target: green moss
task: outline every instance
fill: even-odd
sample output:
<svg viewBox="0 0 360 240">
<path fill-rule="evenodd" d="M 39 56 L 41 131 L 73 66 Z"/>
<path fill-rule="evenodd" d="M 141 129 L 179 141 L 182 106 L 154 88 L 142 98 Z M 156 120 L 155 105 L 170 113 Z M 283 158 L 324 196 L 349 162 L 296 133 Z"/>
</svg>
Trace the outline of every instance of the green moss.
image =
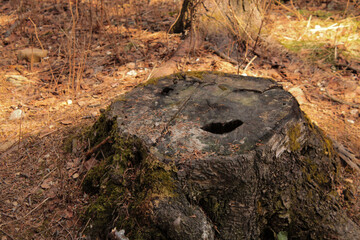
<svg viewBox="0 0 360 240">
<path fill-rule="evenodd" d="M 87 133 L 86 135 L 86 139 L 90 144 L 89 148 L 91 149 L 93 147 L 100 143 L 106 138 L 109 136 L 113 129 L 115 129 L 114 125 L 117 121 L 114 119 L 109 119 L 105 116 L 109 110 L 108 108 L 107 110 L 101 114 L 98 120 Z M 101 146 L 101 152 L 102 152 L 101 156 L 103 157 L 107 157 L 113 154 L 114 152 L 112 148 L 111 147 L 111 141 L 107 142 Z"/>
<path fill-rule="evenodd" d="M 178 14 L 178 11 L 171 11 L 167 14 L 169 14 L 169 16 L 173 17 L 173 16 Z"/>
<path fill-rule="evenodd" d="M 152 85 L 156 85 L 158 83 L 159 79 L 163 78 L 165 77 L 154 77 L 156 78 L 151 78 L 147 81 L 139 85 L 140 87 L 143 86 Z"/>
<path fill-rule="evenodd" d="M 184 79 L 187 77 L 193 77 L 198 79 L 203 80 L 205 74 L 213 74 L 221 76 L 225 76 L 226 74 L 226 73 L 214 71 L 215 72 L 209 71 L 190 71 L 186 72 L 178 72 L 168 76 L 163 76 L 159 77 L 151 78 L 147 81 L 139 85 L 139 87 L 142 87 L 150 85 L 156 85 L 160 79 L 166 78 L 170 78 L 169 79 L 174 76 L 179 79 Z"/>
<path fill-rule="evenodd" d="M 200 199 L 199 203 L 204 210 L 209 216 L 212 221 L 217 223 L 218 227 L 220 227 L 220 226 L 226 217 L 226 213 L 228 212 L 228 206 L 230 206 L 224 202 L 226 201 L 220 201 L 216 196 L 212 195 L 208 195 Z"/>
<path fill-rule="evenodd" d="M 153 157 L 144 146 L 140 139 L 133 137 L 120 135 L 117 131 L 117 127 L 115 119 L 108 119 L 103 114 L 93 128 L 91 143 L 95 144 L 103 139 L 107 136 L 111 136 L 111 141 L 100 149 L 105 159 L 101 160 L 100 164 L 89 171 L 83 182 L 83 187 L 84 191 L 92 195 L 92 200 L 84 215 L 84 222 L 91 221 L 87 230 L 90 235 L 104 238 L 111 228 L 125 229 L 128 237 L 132 239 L 154 239 L 153 236 L 157 236 L 156 239 L 165 239 L 157 228 L 151 225 L 151 214 L 153 203 L 162 199 L 174 197 L 174 193 L 175 183 L 172 177 L 175 171 L 174 167 L 160 162 Z"/>
<path fill-rule="evenodd" d="M 120 96 L 116 98 L 114 102 L 118 102 L 118 101 L 122 102 L 126 102 L 127 100 L 124 94 L 122 95 L 120 95 Z"/>
<path fill-rule="evenodd" d="M 85 178 L 83 184 L 83 190 L 88 193 L 93 194 L 98 193 L 100 190 L 100 186 L 102 177 L 105 175 L 106 171 L 106 164 L 104 159 L 98 166 L 97 166 L 90 169 Z"/>
<path fill-rule="evenodd" d="M 70 153 L 72 152 L 73 146 L 73 141 L 75 137 L 76 139 L 76 135 L 71 135 L 67 137 L 66 137 L 63 143 L 63 148 L 65 152 Z"/>
<path fill-rule="evenodd" d="M 296 53 L 300 53 L 304 59 L 311 63 L 315 63 L 319 61 L 320 60 L 326 63 L 331 64 L 336 64 L 335 55 L 336 51 L 339 54 L 343 52 L 343 50 L 335 49 L 336 45 L 327 44 L 326 42 L 312 41 L 308 41 L 286 40 L 282 40 L 281 43 L 284 47 L 291 51 Z"/>
<path fill-rule="evenodd" d="M 322 129 L 321 129 L 313 123 L 309 117 L 305 114 L 304 113 L 304 117 L 309 129 L 321 140 L 323 147 L 324 154 L 331 158 L 335 156 L 336 154 L 335 150 L 334 149 L 332 140 L 326 136 Z"/>
<path fill-rule="evenodd" d="M 185 79 L 185 77 L 193 77 L 198 79 L 203 80 L 205 75 L 210 74 L 212 74 L 220 76 L 226 76 L 226 73 L 222 72 L 214 71 L 190 71 L 186 72 L 180 72 L 173 74 L 180 79 Z"/>
<path fill-rule="evenodd" d="M 301 146 L 299 142 L 298 143 L 298 139 L 301 135 L 301 129 L 300 124 L 296 124 L 289 128 L 287 134 L 289 138 L 289 146 L 291 151 L 295 151 L 299 150 Z"/>
<path fill-rule="evenodd" d="M 299 13 L 302 15 L 307 18 L 311 16 L 315 16 L 319 18 L 320 19 L 326 20 L 327 19 L 333 15 L 334 13 L 327 11 L 318 10 L 314 11 L 304 10 L 306 9 L 301 9 L 300 8 Z M 290 15 L 292 14 L 290 13 L 289 13 Z"/>
<path fill-rule="evenodd" d="M 190 77 L 194 77 L 199 79 L 203 79 L 204 75 L 209 73 L 206 71 L 189 71 L 185 73 L 186 75 Z"/>
<path fill-rule="evenodd" d="M 287 240 L 288 238 L 288 233 L 285 231 L 280 231 L 277 235 L 277 240 Z"/>
<path fill-rule="evenodd" d="M 63 148 L 65 152 L 70 153 L 73 151 L 73 147 L 77 145 L 76 143 L 80 143 L 81 142 L 88 137 L 87 136 L 87 135 L 89 131 L 89 127 L 81 127 L 80 129 L 77 127 L 70 130 L 68 131 L 70 132 L 66 138 L 64 140 L 62 144 Z"/>
<path fill-rule="evenodd" d="M 332 140 L 327 137 L 324 134 L 322 138 L 323 142 L 323 145 L 324 153 L 330 157 L 334 154 L 333 144 Z"/>
<path fill-rule="evenodd" d="M 325 169 L 320 169 L 318 165 L 313 161 L 311 159 L 307 158 L 306 160 L 305 158 L 306 165 L 303 169 L 303 172 L 308 182 L 315 182 L 318 186 L 322 186 L 327 187 L 328 185 L 331 181 L 330 176 L 331 174 L 323 170 Z"/>
<path fill-rule="evenodd" d="M 189 71 L 187 72 L 178 72 L 173 74 L 172 76 L 174 76 L 179 79 L 185 79 L 187 77 L 192 77 L 202 80 L 204 76 L 204 74 L 208 74 L 210 72 L 206 71 Z"/>
</svg>

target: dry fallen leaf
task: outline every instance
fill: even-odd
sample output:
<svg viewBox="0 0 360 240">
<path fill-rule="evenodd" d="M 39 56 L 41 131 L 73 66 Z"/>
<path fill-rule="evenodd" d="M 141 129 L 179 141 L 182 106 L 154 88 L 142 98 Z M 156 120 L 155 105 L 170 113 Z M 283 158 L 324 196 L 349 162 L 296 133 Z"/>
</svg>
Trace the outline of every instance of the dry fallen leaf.
<svg viewBox="0 0 360 240">
<path fill-rule="evenodd" d="M 45 189 L 49 189 L 53 183 L 52 180 L 52 178 L 47 178 L 49 179 L 45 179 L 43 183 L 41 184 L 41 188 Z"/>
<path fill-rule="evenodd" d="M 55 198 L 57 195 L 58 189 L 57 187 L 53 187 L 46 192 L 46 196 L 49 198 Z"/>
<path fill-rule="evenodd" d="M 64 212 L 64 216 L 62 216 L 66 219 L 69 219 L 73 217 L 73 212 L 70 210 L 66 209 Z"/>
<path fill-rule="evenodd" d="M 97 164 L 97 160 L 94 158 L 89 159 L 88 161 L 84 162 L 84 166 L 88 172 L 93 166 L 95 166 Z"/>
</svg>

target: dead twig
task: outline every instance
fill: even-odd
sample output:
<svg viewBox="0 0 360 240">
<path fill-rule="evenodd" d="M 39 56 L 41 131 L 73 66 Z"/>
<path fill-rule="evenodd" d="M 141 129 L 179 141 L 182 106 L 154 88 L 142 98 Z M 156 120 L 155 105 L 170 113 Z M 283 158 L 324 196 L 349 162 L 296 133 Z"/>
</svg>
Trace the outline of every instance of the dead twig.
<svg viewBox="0 0 360 240">
<path fill-rule="evenodd" d="M 220 57 L 235 65 L 238 65 L 238 61 L 237 61 L 234 59 L 228 56 L 219 50 L 215 47 L 211 46 L 207 45 L 209 46 L 205 46 L 205 49 L 207 49 L 213 52 Z"/>
<path fill-rule="evenodd" d="M 50 199 L 50 197 L 49 197 L 45 199 L 39 204 L 34 208 L 31 210 L 25 215 L 17 219 L 1 224 L 0 223 L 0 228 L 2 227 L 10 224 L 21 220 L 26 218 L 28 216 L 33 212 L 36 210 Z"/>
<path fill-rule="evenodd" d="M 5 234 L 5 235 L 11 239 L 15 240 L 13 239 L 16 239 L 2 229 L 0 227 L 0 231 Z"/>
<path fill-rule="evenodd" d="M 352 103 L 344 101 L 333 96 L 329 94 L 328 90 L 325 87 L 325 93 L 324 95 L 331 100 L 335 102 L 350 106 L 351 107 L 356 108 L 360 108 L 360 104 Z"/>
<path fill-rule="evenodd" d="M 303 19 L 302 15 L 296 10 L 292 2 L 293 1 L 291 1 L 293 9 L 290 8 L 281 3 L 279 0 L 275 0 L 275 2 L 281 6 L 283 8 L 288 11 L 292 13 L 297 17 L 299 21 L 302 21 Z"/>
<path fill-rule="evenodd" d="M 339 67 L 345 67 L 343 68 L 351 70 L 357 73 L 360 73 L 360 67 L 352 66 L 353 65 L 341 64 L 337 64 L 334 66 Z"/>
<path fill-rule="evenodd" d="M 244 69 L 245 72 L 247 69 L 257 57 L 256 54 L 249 62 Z"/>
<path fill-rule="evenodd" d="M 91 220 L 91 218 L 89 218 L 89 219 L 80 233 L 79 235 L 81 238 L 83 234 L 88 225 Z"/>
<path fill-rule="evenodd" d="M 69 230 L 65 227 L 59 222 L 58 221 L 58 225 L 62 227 L 68 234 L 72 240 L 74 239 L 72 235 Z"/>
<path fill-rule="evenodd" d="M 32 17 L 28 17 L 28 18 L 33 25 L 34 27 L 36 39 L 37 39 L 40 45 L 42 50 L 44 50 L 43 44 L 42 43 L 39 38 L 36 24 L 35 24 L 31 18 Z"/>
<path fill-rule="evenodd" d="M 88 158 L 89 157 L 103 145 L 108 142 L 111 138 L 111 136 L 106 137 L 103 141 L 102 141 L 94 147 L 91 149 L 85 154 L 86 158 Z"/>
</svg>

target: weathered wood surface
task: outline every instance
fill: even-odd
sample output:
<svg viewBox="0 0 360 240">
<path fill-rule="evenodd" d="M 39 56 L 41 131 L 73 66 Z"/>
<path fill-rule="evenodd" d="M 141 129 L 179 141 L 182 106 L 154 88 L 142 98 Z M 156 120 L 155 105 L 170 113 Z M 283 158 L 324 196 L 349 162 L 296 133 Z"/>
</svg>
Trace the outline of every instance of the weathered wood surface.
<svg viewBox="0 0 360 240">
<path fill-rule="evenodd" d="M 104 133 L 97 133 L 93 145 L 115 132 L 114 140 L 107 147 L 107 167 L 102 167 L 100 177 L 93 170 L 85 182 L 85 188 L 107 199 L 114 193 L 104 189 L 115 184 L 132 196 L 121 200 L 128 207 L 127 211 L 120 211 L 117 204 L 109 218 L 108 227 L 125 228 L 131 239 L 141 239 L 133 228 L 138 228 L 145 233 L 142 222 L 145 218 L 158 232 L 156 236 L 142 235 L 143 239 L 273 239 L 280 235 L 288 235 L 288 239 L 357 239 L 360 233 L 359 227 L 348 218 L 339 205 L 336 185 L 340 175 L 339 161 L 331 143 L 316 126 L 311 124 L 300 110 L 295 98 L 272 80 L 219 73 L 196 72 L 192 73 L 181 73 L 154 80 L 136 88 L 112 104 L 102 119 Z M 140 209 L 139 204 L 133 204 L 140 195 L 145 201 L 146 211 L 136 211 L 138 226 L 124 224 L 130 217 L 121 217 L 131 209 Z M 171 184 L 167 179 L 155 178 L 156 183 L 144 180 L 152 170 L 170 172 Z M 116 162 L 128 155 L 128 151 L 133 152 L 128 163 Z M 127 168 L 134 174 L 130 184 L 127 176 Z M 149 168 L 149 162 L 161 162 L 158 167 Z M 94 210 L 89 212 L 95 220 L 98 214 Z M 130 144 L 124 144 L 125 140 L 132 139 Z M 120 151 L 114 150 L 115 143 Z M 101 120 L 96 127 L 101 126 Z"/>
</svg>

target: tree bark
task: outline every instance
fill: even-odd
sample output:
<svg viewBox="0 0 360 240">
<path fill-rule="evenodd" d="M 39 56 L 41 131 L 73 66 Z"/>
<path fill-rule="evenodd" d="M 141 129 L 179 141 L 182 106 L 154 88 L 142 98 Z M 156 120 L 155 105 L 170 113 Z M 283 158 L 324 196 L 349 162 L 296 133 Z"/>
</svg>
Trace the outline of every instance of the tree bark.
<svg viewBox="0 0 360 240">
<path fill-rule="evenodd" d="M 339 160 L 330 140 L 326 138 L 320 129 L 311 123 L 301 111 L 294 97 L 270 79 L 257 78 L 210 72 L 188 72 L 152 80 L 115 101 L 94 127 L 91 141 L 94 146 L 111 135 L 112 140 L 101 146 L 104 158 L 98 166 L 90 171 L 84 181 L 84 189 L 95 197 L 86 214 L 92 227 L 89 231 L 92 235 L 106 235 L 112 228 L 125 229 L 129 239 L 168 239 L 172 240 L 197 239 L 277 239 L 286 237 L 290 239 L 356 239 L 360 234 L 360 229 L 342 210 L 336 189 L 342 175 Z"/>
<path fill-rule="evenodd" d="M 189 27 L 189 23 L 191 22 L 191 16 L 186 16 L 186 14 L 190 11 L 189 7 L 190 9 L 191 1 L 193 0 L 184 0 L 179 14 L 176 20 L 172 26 L 170 28 L 170 33 L 184 33 L 184 32 L 186 29 L 186 27 Z"/>
<path fill-rule="evenodd" d="M 258 43 L 265 12 L 268 8 L 271 1 L 245 0 L 232 0 L 228 1 L 218 0 L 184 0 L 180 13 L 178 17 L 170 29 L 170 33 L 183 33 L 187 30 L 191 30 L 192 37 L 206 39 L 221 52 L 227 54 L 230 58 L 237 59 L 240 53 L 247 52 L 249 47 L 255 48 L 256 44 Z"/>
</svg>

